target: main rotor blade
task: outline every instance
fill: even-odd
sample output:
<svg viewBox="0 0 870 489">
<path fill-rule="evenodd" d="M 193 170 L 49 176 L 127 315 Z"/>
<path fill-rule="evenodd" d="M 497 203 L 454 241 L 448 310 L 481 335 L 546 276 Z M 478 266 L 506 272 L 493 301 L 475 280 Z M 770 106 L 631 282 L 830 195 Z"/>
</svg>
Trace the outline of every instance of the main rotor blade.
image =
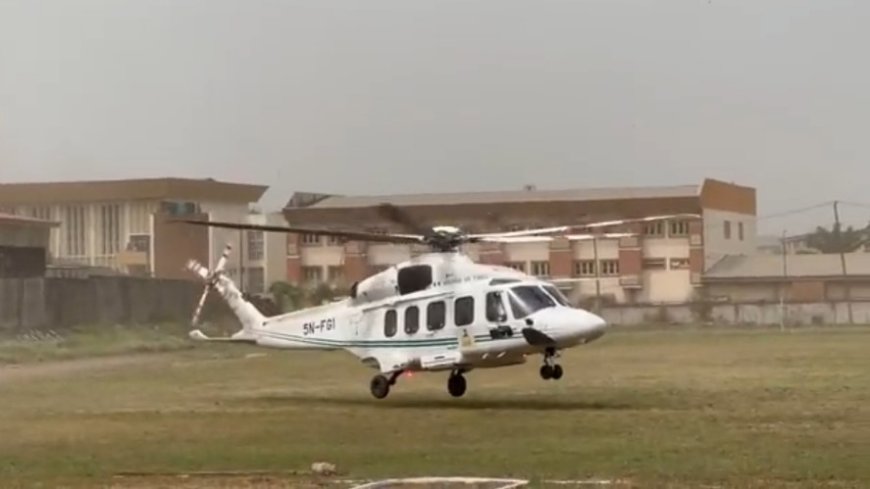
<svg viewBox="0 0 870 489">
<path fill-rule="evenodd" d="M 382 203 L 376 206 L 377 213 L 383 218 L 400 225 L 410 232 L 419 235 L 425 235 L 429 233 L 430 229 L 424 227 L 412 219 L 408 213 L 392 204 L 388 203 Z"/>
<path fill-rule="evenodd" d="M 468 235 L 469 241 L 473 242 L 480 241 L 496 241 L 502 238 L 514 238 L 528 236 L 533 236 L 556 233 L 565 233 L 572 230 L 601 228 L 606 227 L 622 225 L 635 222 L 647 222 L 670 219 L 682 219 L 701 218 L 698 214 L 683 213 L 677 214 L 650 216 L 639 218 L 632 218 L 593 222 L 584 224 L 559 226 L 524 230 L 508 232 L 502 232 L 475 234 Z"/>
<path fill-rule="evenodd" d="M 399 234 L 385 234 L 346 230 L 327 229 L 295 226 L 262 225 L 254 224 L 238 223 L 215 221 L 205 221 L 181 219 L 174 219 L 169 222 L 230 229 L 249 230 L 259 230 L 271 232 L 279 232 L 295 234 L 309 234 L 345 238 L 352 241 L 386 242 L 393 243 L 422 243 L 422 236 Z"/>
</svg>

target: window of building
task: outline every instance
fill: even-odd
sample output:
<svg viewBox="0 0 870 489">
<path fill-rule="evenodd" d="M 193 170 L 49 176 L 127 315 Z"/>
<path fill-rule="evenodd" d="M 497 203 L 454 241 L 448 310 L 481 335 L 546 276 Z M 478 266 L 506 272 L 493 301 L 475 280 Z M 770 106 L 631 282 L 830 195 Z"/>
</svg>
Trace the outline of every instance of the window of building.
<svg viewBox="0 0 870 489">
<path fill-rule="evenodd" d="M 738 239 L 741 241 L 745 240 L 744 239 L 744 223 L 742 222 L 738 222 Z"/>
<path fill-rule="evenodd" d="M 445 326 L 446 312 L 446 306 L 444 301 L 436 301 L 427 305 L 427 329 L 431 331 L 440 330 Z"/>
<path fill-rule="evenodd" d="M 526 271 L 525 262 L 506 262 L 505 266 L 521 272 L 525 272 Z"/>
<path fill-rule="evenodd" d="M 731 237 L 731 222 L 727 220 L 725 221 L 724 222 L 724 229 L 723 227 L 724 233 L 724 238 L 726 239 L 730 239 Z"/>
<path fill-rule="evenodd" d="M 328 278 L 329 282 L 334 283 L 341 283 L 344 279 L 344 267 L 339 265 L 337 266 L 328 266 L 327 271 Z"/>
<path fill-rule="evenodd" d="M 663 270 L 667 268 L 667 260 L 664 258 L 645 258 L 642 263 L 643 269 L 648 270 Z"/>
<path fill-rule="evenodd" d="M 116 255 L 120 249 L 121 233 L 120 211 L 122 207 L 118 204 L 100 205 L 100 254 L 105 256 Z"/>
<path fill-rule="evenodd" d="M 488 292 L 486 296 L 486 317 L 489 322 L 503 322 L 508 319 L 506 309 L 503 298 L 502 293 L 498 291 Z"/>
<path fill-rule="evenodd" d="M 51 220 L 51 207 L 43 206 L 38 206 L 30 208 L 30 216 L 37 219 Z"/>
<path fill-rule="evenodd" d="M 689 221 L 671 221 L 669 231 L 671 236 L 677 237 L 682 236 L 688 236 L 689 232 Z"/>
<path fill-rule="evenodd" d="M 404 330 L 406 334 L 411 335 L 416 333 L 419 329 L 419 310 L 417 306 L 410 306 L 405 309 L 404 320 Z"/>
<path fill-rule="evenodd" d="M 473 323 L 474 319 L 474 301 L 473 297 L 468 296 L 456 299 L 454 306 L 454 324 L 457 326 L 465 326 Z"/>
<path fill-rule="evenodd" d="M 316 245 L 320 243 L 321 239 L 319 235 L 311 234 L 301 234 L 301 244 L 306 245 Z"/>
<path fill-rule="evenodd" d="M 253 261 L 258 261 L 263 259 L 264 255 L 264 232 L 260 230 L 248 230 L 246 234 L 247 240 L 247 248 L 248 260 Z"/>
<path fill-rule="evenodd" d="M 316 284 L 322 282 L 323 274 L 322 267 L 318 266 L 302 266 L 302 274 L 304 282 L 311 284 Z"/>
<path fill-rule="evenodd" d="M 654 222 L 645 223 L 643 231 L 644 235 L 653 237 L 657 237 L 664 236 L 664 232 L 665 228 L 664 221 L 654 221 Z"/>
<path fill-rule="evenodd" d="M 385 337 L 391 337 L 395 335 L 397 331 L 397 314 L 394 308 L 386 311 L 384 319 L 384 333 Z"/>
<path fill-rule="evenodd" d="M 254 294 L 257 294 L 265 292 L 265 275 L 263 267 L 249 267 L 245 269 L 247 288 L 246 292 Z"/>
<path fill-rule="evenodd" d="M 595 268 L 595 260 L 578 260 L 574 262 L 574 276 L 595 276 L 596 273 Z"/>
<path fill-rule="evenodd" d="M 688 269 L 689 267 L 689 258 L 671 258 L 669 261 L 669 265 L 671 270 Z"/>
<path fill-rule="evenodd" d="M 531 274 L 537 277 L 549 277 L 550 273 L 550 265 L 549 261 L 531 261 Z"/>
<path fill-rule="evenodd" d="M 70 257 L 80 257 L 86 255 L 86 234 L 87 224 L 85 206 L 67 206 L 62 209 L 62 230 L 64 249 L 66 255 Z"/>
<path fill-rule="evenodd" d="M 600 260 L 601 270 L 601 276 L 619 276 L 619 261 L 614 259 L 609 260 Z"/>
</svg>

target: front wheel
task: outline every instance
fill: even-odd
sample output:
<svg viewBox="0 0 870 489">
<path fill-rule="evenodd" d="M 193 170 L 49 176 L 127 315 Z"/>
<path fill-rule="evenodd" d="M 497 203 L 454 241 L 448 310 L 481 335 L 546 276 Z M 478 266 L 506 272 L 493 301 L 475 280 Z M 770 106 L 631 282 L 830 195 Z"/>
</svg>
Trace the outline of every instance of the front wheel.
<svg viewBox="0 0 870 489">
<path fill-rule="evenodd" d="M 549 365 L 543 365 L 540 369 L 540 375 L 542 379 L 547 380 L 553 378 L 554 374 L 554 368 Z"/>
<path fill-rule="evenodd" d="M 377 375 L 371 380 L 370 387 L 371 392 L 374 397 L 378 399 L 382 399 L 386 397 L 389 393 L 390 387 L 390 382 L 387 378 L 382 375 Z"/>
</svg>

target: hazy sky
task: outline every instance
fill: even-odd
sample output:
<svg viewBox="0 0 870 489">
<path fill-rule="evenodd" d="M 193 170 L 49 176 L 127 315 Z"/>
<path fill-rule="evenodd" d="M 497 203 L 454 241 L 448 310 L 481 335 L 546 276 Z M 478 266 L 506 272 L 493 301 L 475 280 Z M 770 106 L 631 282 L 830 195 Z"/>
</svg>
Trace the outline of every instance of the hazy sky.
<svg viewBox="0 0 870 489">
<path fill-rule="evenodd" d="M 511 189 L 533 182 L 540 188 L 695 183 L 707 176 L 758 187 L 761 215 L 837 198 L 870 203 L 870 60 L 870 3 L 866 0 L 526 0 L 455 1 L 447 0 L 0 0 L 0 181 L 22 181 L 167 176 L 206 177 L 271 185 L 266 203 L 278 207 L 293 190 L 360 193 Z M 844 218 L 865 222 L 870 210 L 844 206 Z M 801 217 L 803 223 L 830 218 L 829 208 Z"/>
</svg>

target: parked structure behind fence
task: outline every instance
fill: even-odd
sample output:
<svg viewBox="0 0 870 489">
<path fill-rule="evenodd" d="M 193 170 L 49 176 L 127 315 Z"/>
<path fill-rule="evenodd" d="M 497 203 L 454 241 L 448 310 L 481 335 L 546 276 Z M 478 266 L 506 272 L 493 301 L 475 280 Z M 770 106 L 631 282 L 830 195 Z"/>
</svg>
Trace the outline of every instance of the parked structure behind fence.
<svg viewBox="0 0 870 489">
<path fill-rule="evenodd" d="M 44 327 L 63 328 L 79 325 L 106 324 L 151 324 L 161 322 L 189 322 L 202 290 L 202 284 L 183 280 L 160 279 L 114 276 L 92 276 L 85 278 L 52 278 L 0 279 L 0 329 L 7 330 Z M 227 310 L 216 294 L 210 294 L 205 313 L 206 318 L 225 317 Z"/>
</svg>

